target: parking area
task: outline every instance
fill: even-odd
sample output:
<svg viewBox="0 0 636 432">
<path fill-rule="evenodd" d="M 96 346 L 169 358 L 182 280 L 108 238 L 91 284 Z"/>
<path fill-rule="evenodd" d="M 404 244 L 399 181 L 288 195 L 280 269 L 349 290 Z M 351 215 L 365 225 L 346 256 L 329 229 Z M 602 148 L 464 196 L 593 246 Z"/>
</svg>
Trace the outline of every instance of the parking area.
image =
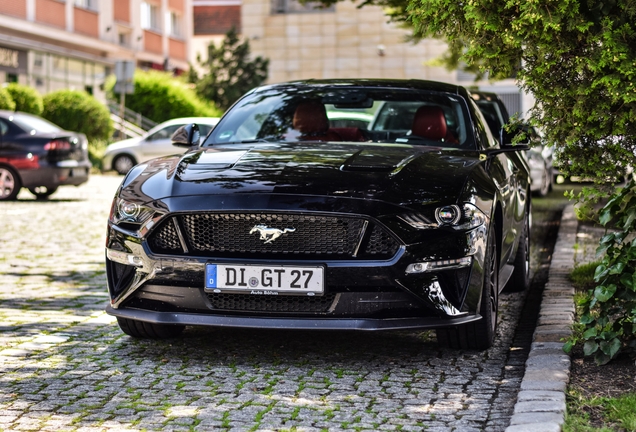
<svg viewBox="0 0 636 432">
<path fill-rule="evenodd" d="M 77 188 L 62 188 L 48 201 L 35 201 L 28 192 L 22 192 L 18 201 L 0 203 L 0 430 L 62 430 L 95 431 L 125 430 L 334 431 L 386 430 L 421 431 L 502 431 L 508 426 L 523 373 L 523 360 L 515 356 L 515 329 L 525 296 L 504 293 L 500 300 L 500 321 L 496 346 L 483 352 L 438 349 L 433 332 L 344 333 L 187 328 L 179 339 L 167 341 L 136 340 L 122 334 L 113 318 L 102 312 L 107 302 L 104 262 L 104 243 L 110 202 L 122 177 L 109 175 L 94 175 L 87 184 Z M 542 247 L 533 245 L 533 255 L 536 259 Z"/>
</svg>

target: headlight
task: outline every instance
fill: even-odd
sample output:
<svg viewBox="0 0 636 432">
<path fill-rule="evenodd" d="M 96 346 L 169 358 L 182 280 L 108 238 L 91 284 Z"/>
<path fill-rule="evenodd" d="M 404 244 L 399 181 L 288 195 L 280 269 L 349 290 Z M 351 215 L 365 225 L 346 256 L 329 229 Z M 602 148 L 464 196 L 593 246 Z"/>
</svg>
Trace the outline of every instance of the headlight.
<svg viewBox="0 0 636 432">
<path fill-rule="evenodd" d="M 116 224 L 124 223 L 140 225 L 143 224 L 151 218 L 155 212 L 151 209 L 142 205 L 118 198 L 116 198 L 113 203 L 111 210 L 110 221 Z"/>
<path fill-rule="evenodd" d="M 465 203 L 461 206 L 455 205 L 450 205 L 439 207 L 428 217 L 420 213 L 412 213 L 401 215 L 399 217 L 411 226 L 418 229 L 433 229 L 442 227 L 446 227 L 458 230 L 469 230 L 483 225 L 487 220 L 487 216 L 473 204 Z"/>
<path fill-rule="evenodd" d="M 456 205 L 452 205 L 441 207 L 436 209 L 435 218 L 439 225 L 455 225 L 460 220 L 461 216 L 461 212 L 460 208 Z"/>
</svg>

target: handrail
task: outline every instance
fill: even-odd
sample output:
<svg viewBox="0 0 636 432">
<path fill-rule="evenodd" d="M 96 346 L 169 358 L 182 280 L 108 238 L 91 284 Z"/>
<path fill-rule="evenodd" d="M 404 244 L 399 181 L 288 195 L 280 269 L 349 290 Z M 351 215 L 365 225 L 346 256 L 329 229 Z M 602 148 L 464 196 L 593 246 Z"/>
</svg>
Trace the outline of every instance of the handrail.
<svg viewBox="0 0 636 432">
<path fill-rule="evenodd" d="M 115 114 L 111 113 L 110 117 L 116 130 L 121 132 L 123 131 L 126 136 L 131 137 L 137 137 L 145 134 L 146 132 L 141 128 L 136 125 L 125 120 L 121 121 L 123 120 Z"/>
<path fill-rule="evenodd" d="M 157 125 L 157 123 L 150 119 L 126 107 L 124 109 L 124 119 L 129 122 L 136 125 L 145 131 L 150 129 Z M 120 112 L 120 104 L 112 100 L 108 100 L 107 103 L 109 109 L 112 114 L 119 116 Z"/>
</svg>

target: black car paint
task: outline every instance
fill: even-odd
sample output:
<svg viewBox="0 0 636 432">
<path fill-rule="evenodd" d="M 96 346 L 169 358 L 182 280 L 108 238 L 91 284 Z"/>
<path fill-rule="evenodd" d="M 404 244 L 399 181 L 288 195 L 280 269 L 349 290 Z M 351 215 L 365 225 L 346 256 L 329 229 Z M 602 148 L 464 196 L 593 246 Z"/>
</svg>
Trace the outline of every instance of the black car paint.
<svg viewBox="0 0 636 432">
<path fill-rule="evenodd" d="M 397 216 L 410 212 L 426 212 L 442 205 L 472 202 L 497 224 L 500 265 L 500 289 L 505 285 L 518 243 L 518 235 L 528 204 L 528 175 L 525 160 L 513 151 L 503 149 L 492 137 L 485 126 L 474 134 L 478 149 L 464 150 L 403 144 L 387 146 L 365 143 L 258 143 L 210 145 L 192 150 L 184 155 L 157 159 L 134 168 L 125 178 L 117 195 L 123 199 L 141 203 L 160 212 L 173 214 L 218 211 L 255 211 L 361 215 L 384 225 L 403 245 L 393 259 L 382 261 L 324 261 L 327 271 L 327 286 L 345 293 L 374 293 L 372 280 L 387 282 L 412 294 L 414 303 L 428 304 L 431 313 L 391 324 L 361 317 L 354 323 L 343 320 L 340 325 L 322 320 L 293 320 L 293 328 L 354 328 L 365 329 L 431 327 L 469 322 L 480 318 L 475 313 L 481 300 L 483 250 L 476 253 L 467 289 L 453 299 L 453 306 L 466 314 L 454 317 L 443 313 L 443 308 L 428 297 L 425 289 L 438 275 L 405 275 L 404 270 L 409 263 L 420 260 L 457 258 L 466 255 L 467 233 L 450 229 L 416 230 Z M 162 267 L 139 291 L 139 302 L 146 298 L 169 303 L 175 287 L 186 288 L 189 308 L 174 316 L 139 309 L 134 303 L 128 308 L 125 303 L 134 297 L 131 288 L 116 291 L 113 282 L 108 283 L 112 302 L 107 311 L 117 316 L 145 320 L 149 322 L 276 327 L 292 322 L 286 317 L 269 317 L 269 325 L 252 316 L 202 317 L 210 313 L 203 295 L 203 265 L 210 260 L 206 257 L 155 257 L 140 235 L 109 223 L 107 249 L 135 254 L 140 248 Z M 366 284 L 338 284 L 357 272 L 365 272 Z M 479 109 L 470 101 L 468 107 L 473 122 L 480 122 Z M 462 88 L 451 86 L 468 101 L 469 97 Z M 236 258 L 215 258 L 216 262 L 235 262 Z M 276 263 L 298 263 L 303 261 L 276 259 Z M 360 85 L 388 85 L 364 81 Z M 255 259 L 260 263 L 273 261 Z"/>
</svg>

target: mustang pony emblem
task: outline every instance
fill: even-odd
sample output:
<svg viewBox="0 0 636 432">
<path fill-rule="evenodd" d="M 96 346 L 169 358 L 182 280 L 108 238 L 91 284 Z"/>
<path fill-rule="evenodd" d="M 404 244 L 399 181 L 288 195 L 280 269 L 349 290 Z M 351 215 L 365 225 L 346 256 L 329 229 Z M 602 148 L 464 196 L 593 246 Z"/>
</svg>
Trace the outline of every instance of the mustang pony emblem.
<svg viewBox="0 0 636 432">
<path fill-rule="evenodd" d="M 260 240 L 264 240 L 265 244 L 269 243 L 277 239 L 283 234 L 290 232 L 295 232 L 296 228 L 284 228 L 283 230 L 269 227 L 265 225 L 256 225 L 250 230 L 249 235 L 258 232 L 260 235 Z"/>
</svg>

